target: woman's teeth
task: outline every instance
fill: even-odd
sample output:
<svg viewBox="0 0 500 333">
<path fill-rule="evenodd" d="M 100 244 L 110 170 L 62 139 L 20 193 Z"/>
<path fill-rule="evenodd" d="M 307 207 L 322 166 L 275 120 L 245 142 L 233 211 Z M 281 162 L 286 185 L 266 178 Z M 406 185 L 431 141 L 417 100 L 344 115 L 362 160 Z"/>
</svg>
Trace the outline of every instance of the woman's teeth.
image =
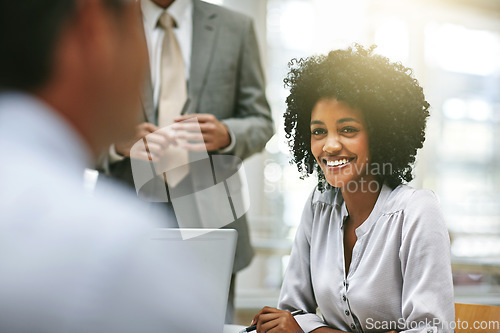
<svg viewBox="0 0 500 333">
<path fill-rule="evenodd" d="M 326 162 L 326 165 L 330 167 L 334 167 L 338 166 L 343 165 L 349 162 L 351 160 L 345 159 L 340 159 L 342 160 L 338 160 L 332 161 L 330 160 Z"/>
</svg>

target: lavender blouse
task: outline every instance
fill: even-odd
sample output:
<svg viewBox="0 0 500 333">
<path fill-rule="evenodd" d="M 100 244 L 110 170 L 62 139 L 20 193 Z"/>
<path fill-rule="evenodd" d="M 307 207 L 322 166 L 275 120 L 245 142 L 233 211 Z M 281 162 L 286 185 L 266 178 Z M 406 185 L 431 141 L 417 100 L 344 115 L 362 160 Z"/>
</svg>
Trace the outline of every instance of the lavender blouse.
<svg viewBox="0 0 500 333">
<path fill-rule="evenodd" d="M 296 320 L 305 332 L 310 332 L 320 327 L 325 326 L 348 332 L 386 332 L 391 330 L 428 333 L 453 332 L 454 300 L 450 256 L 449 236 L 435 195 L 430 190 L 418 190 L 402 184 L 393 190 L 384 185 L 370 215 L 361 226 L 356 229 L 357 240 L 354 247 L 349 272 L 345 272 L 343 245 L 343 224 L 348 213 L 340 191 L 334 188 L 323 193 L 316 190 L 311 194 L 305 206 L 295 240 L 280 296 L 279 308 L 287 310 L 304 310 L 307 314 L 296 316 Z"/>
</svg>

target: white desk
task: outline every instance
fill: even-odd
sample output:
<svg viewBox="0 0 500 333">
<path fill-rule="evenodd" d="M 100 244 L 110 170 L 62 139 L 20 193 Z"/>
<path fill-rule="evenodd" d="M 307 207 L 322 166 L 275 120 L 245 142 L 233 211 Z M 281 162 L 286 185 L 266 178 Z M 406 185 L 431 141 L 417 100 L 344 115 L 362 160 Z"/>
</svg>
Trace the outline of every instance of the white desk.
<svg viewBox="0 0 500 333">
<path fill-rule="evenodd" d="M 245 328 L 245 326 L 235 325 L 226 325 L 228 324 L 224 325 L 224 329 L 223 333 L 238 333 Z"/>
</svg>

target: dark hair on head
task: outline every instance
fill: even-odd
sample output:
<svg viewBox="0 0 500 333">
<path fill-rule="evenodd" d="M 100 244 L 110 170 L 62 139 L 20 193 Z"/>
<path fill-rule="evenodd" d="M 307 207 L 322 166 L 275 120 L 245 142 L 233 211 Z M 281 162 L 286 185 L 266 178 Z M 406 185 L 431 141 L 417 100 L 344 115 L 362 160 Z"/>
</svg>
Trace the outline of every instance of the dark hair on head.
<svg viewBox="0 0 500 333">
<path fill-rule="evenodd" d="M 393 188 L 400 184 L 413 180 L 412 168 L 417 150 L 424 145 L 426 120 L 429 115 L 429 104 L 425 99 L 422 88 L 413 77 L 412 70 L 398 63 L 391 63 L 387 58 L 373 54 L 374 46 L 366 48 L 356 44 L 346 50 L 331 51 L 327 56 L 314 56 L 297 60 L 293 58 L 289 65 L 290 71 L 284 81 L 286 86 L 290 88 L 290 93 L 286 100 L 287 106 L 284 118 L 286 137 L 293 156 L 292 160 L 297 166 L 303 178 L 317 170 L 320 191 L 331 185 L 326 184 L 325 177 L 311 151 L 311 142 L 310 123 L 311 113 L 316 103 L 323 98 L 332 98 L 348 103 L 350 107 L 359 109 L 365 117 L 369 138 L 370 160 L 370 169 L 376 168 L 380 171 L 377 175 L 379 181 L 384 182 Z"/>
<path fill-rule="evenodd" d="M 50 76 L 54 60 L 53 55 L 58 38 L 66 22 L 72 18 L 77 9 L 77 0 L 0 0 L 0 90 L 11 89 L 26 91 L 32 91 L 42 86 Z M 123 7 L 124 0 L 103 0 L 106 6 L 113 10 Z"/>
</svg>

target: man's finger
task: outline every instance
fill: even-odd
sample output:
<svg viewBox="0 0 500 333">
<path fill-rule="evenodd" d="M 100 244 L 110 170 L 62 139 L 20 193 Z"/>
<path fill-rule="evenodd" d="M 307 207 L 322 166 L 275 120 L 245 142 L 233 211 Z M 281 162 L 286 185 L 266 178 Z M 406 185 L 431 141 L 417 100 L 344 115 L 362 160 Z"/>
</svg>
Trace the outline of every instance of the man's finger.
<svg viewBox="0 0 500 333">
<path fill-rule="evenodd" d="M 159 156 L 166 150 L 166 147 L 156 143 L 150 143 L 152 142 L 148 143 L 148 149 L 149 153 Z"/>
<path fill-rule="evenodd" d="M 181 140 L 196 142 L 205 142 L 206 137 L 203 134 L 199 133 L 194 133 L 182 131 L 180 131 L 175 134 L 175 139 L 178 143 Z"/>
<path fill-rule="evenodd" d="M 191 151 L 202 152 L 206 151 L 210 151 L 210 147 L 208 146 L 204 143 L 195 143 L 179 142 L 178 145 L 180 147 L 187 150 Z"/>
<path fill-rule="evenodd" d="M 149 153 L 144 150 L 145 151 L 134 151 L 131 155 L 130 157 L 131 159 L 149 161 L 156 162 L 160 159 L 157 157 Z"/>
<path fill-rule="evenodd" d="M 155 143 L 165 147 L 166 146 L 168 146 L 169 142 L 169 140 L 166 136 L 166 135 L 159 134 L 159 132 L 154 132 L 156 133 L 152 133 L 146 136 L 146 140 L 148 143 Z"/>
<path fill-rule="evenodd" d="M 216 125 L 214 123 L 210 122 L 201 123 L 195 122 L 183 122 L 179 123 L 175 123 L 171 125 L 171 129 L 176 131 L 203 132 L 210 132 L 215 130 L 216 129 Z"/>
<path fill-rule="evenodd" d="M 138 131 L 142 131 L 140 130 L 147 131 L 148 133 L 152 133 L 160 129 L 159 128 L 159 127 L 151 123 L 144 122 L 144 123 L 139 124 L 137 127 Z"/>
<path fill-rule="evenodd" d="M 186 121 L 196 121 L 196 120 L 201 123 L 208 122 L 212 122 L 218 119 L 214 115 L 210 114 L 190 114 L 188 115 L 183 115 L 176 118 L 174 120 L 176 123 Z"/>
</svg>

